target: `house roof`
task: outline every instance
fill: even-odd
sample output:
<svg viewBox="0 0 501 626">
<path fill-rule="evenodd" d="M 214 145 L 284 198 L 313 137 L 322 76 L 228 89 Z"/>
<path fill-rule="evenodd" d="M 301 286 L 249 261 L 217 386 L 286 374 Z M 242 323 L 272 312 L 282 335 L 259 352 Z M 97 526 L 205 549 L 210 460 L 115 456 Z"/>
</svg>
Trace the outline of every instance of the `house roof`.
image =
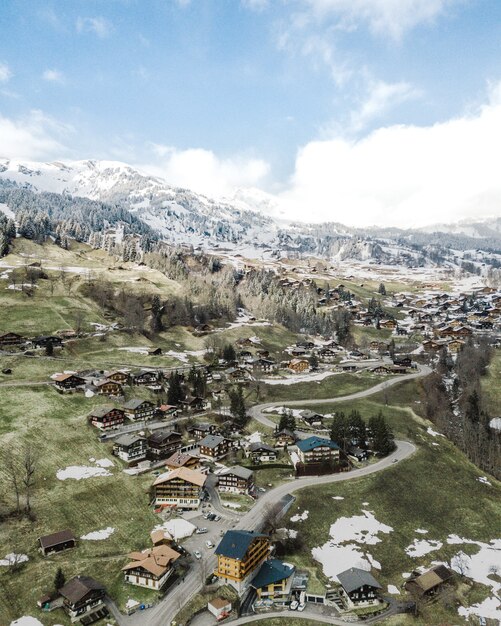
<svg viewBox="0 0 501 626">
<path fill-rule="evenodd" d="M 271 559 L 264 562 L 257 574 L 251 582 L 251 586 L 257 589 L 265 587 L 271 584 L 277 583 L 290 577 L 294 571 L 294 567 L 284 563 L 276 559 Z"/>
<path fill-rule="evenodd" d="M 220 474 L 220 476 L 234 475 L 240 478 L 247 480 L 252 476 L 254 472 L 250 469 L 239 466 L 235 466 L 230 468 L 229 468 Z"/>
<path fill-rule="evenodd" d="M 254 442 L 249 445 L 249 451 L 252 452 L 257 452 L 261 451 L 266 452 L 271 452 L 276 455 L 276 451 L 274 448 L 267 444 L 259 442 Z"/>
<path fill-rule="evenodd" d="M 39 542 L 42 548 L 49 548 L 70 541 L 76 541 L 75 535 L 68 529 L 48 535 L 40 537 Z"/>
<path fill-rule="evenodd" d="M 165 545 L 161 545 L 139 552 L 132 552 L 127 555 L 132 561 L 123 567 L 121 571 L 126 571 L 138 568 L 142 568 L 157 577 L 161 577 L 181 555 L 176 551 L 170 547 Z"/>
<path fill-rule="evenodd" d="M 339 446 L 334 442 L 330 440 L 315 436 L 313 436 L 306 439 L 298 441 L 296 445 L 303 452 L 308 452 L 318 447 L 325 446 L 329 447 L 332 449 L 339 449 Z"/>
<path fill-rule="evenodd" d="M 382 587 L 370 572 L 357 568 L 351 568 L 338 574 L 337 577 L 339 581 L 347 593 L 349 593 L 366 585 L 374 588 L 381 589 Z"/>
<path fill-rule="evenodd" d="M 75 374 L 58 374 L 53 377 L 53 379 L 57 382 L 62 382 L 69 379 L 74 378 L 79 380 L 83 380 L 83 379 Z"/>
<path fill-rule="evenodd" d="M 199 447 L 215 448 L 221 444 L 224 440 L 224 436 L 216 435 L 209 434 L 202 439 L 199 443 Z"/>
<path fill-rule="evenodd" d="M 173 437 L 177 439 L 181 439 L 181 433 L 173 430 L 167 429 L 160 429 L 155 431 L 148 437 L 148 441 L 151 442 L 160 444 L 165 441 Z"/>
<path fill-rule="evenodd" d="M 109 413 L 114 410 L 119 410 L 120 412 L 120 409 L 114 409 L 116 408 L 112 405 L 102 405 L 104 406 L 97 407 L 92 410 L 89 414 L 90 417 L 103 417 Z"/>
<path fill-rule="evenodd" d="M 201 487 L 205 484 L 207 477 L 203 474 L 201 472 L 184 467 L 180 467 L 178 468 L 160 475 L 156 479 L 153 485 L 154 486 L 168 482 L 174 479 L 179 478 L 185 481 L 198 486 Z"/>
<path fill-rule="evenodd" d="M 58 590 L 61 595 L 68 600 L 71 604 L 75 604 L 79 602 L 84 598 L 92 591 L 104 591 L 104 586 L 90 577 L 84 576 L 76 576 L 68 581 L 62 588 Z"/>
<path fill-rule="evenodd" d="M 452 576 L 451 571 L 443 565 L 440 565 L 422 574 L 411 581 L 408 581 L 415 584 L 425 593 L 447 580 Z"/>
<path fill-rule="evenodd" d="M 171 466 L 181 467 L 185 465 L 192 459 L 199 459 L 199 457 L 186 452 L 175 451 L 165 462 L 165 464 Z"/>
<path fill-rule="evenodd" d="M 115 438 L 114 442 L 118 445 L 124 447 L 128 447 L 139 441 L 143 441 L 146 439 L 143 437 L 132 434 L 127 434 L 127 433 L 119 436 Z"/>
<path fill-rule="evenodd" d="M 218 610 L 231 606 L 231 601 L 220 597 L 218 597 L 209 601 L 208 604 L 212 606 L 213 608 Z"/>
<path fill-rule="evenodd" d="M 228 530 L 215 550 L 215 554 L 238 560 L 242 560 L 245 556 L 249 547 L 256 538 L 267 536 L 254 531 L 236 530 Z"/>
<path fill-rule="evenodd" d="M 149 401 L 141 399 L 135 398 L 134 398 L 126 402 L 123 406 L 123 408 L 128 409 L 135 409 L 142 405 L 143 403 L 148 402 L 149 404 Z"/>
</svg>

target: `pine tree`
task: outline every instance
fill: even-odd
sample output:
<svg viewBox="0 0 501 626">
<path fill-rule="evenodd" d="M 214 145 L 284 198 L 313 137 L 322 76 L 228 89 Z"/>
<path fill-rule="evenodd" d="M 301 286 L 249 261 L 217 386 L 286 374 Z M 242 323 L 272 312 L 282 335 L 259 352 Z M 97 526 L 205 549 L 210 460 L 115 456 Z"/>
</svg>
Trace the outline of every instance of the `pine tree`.
<svg viewBox="0 0 501 626">
<path fill-rule="evenodd" d="M 364 421 L 361 415 L 358 410 L 353 410 L 350 414 L 348 418 L 348 428 L 351 440 L 353 441 L 355 445 L 362 448 L 366 448 L 366 426 Z"/>
<path fill-rule="evenodd" d="M 181 401 L 185 399 L 185 394 L 182 385 L 180 376 L 177 372 L 173 372 L 169 379 L 169 385 L 167 393 L 167 403 L 171 405 L 177 406 Z"/>
<path fill-rule="evenodd" d="M 331 440 L 336 443 L 341 449 L 345 450 L 346 448 L 347 440 L 349 436 L 348 425 L 344 412 L 335 412 L 331 426 L 330 435 Z"/>
<path fill-rule="evenodd" d="M 391 453 L 396 447 L 394 440 L 394 436 L 392 431 L 381 412 L 376 416 L 369 419 L 369 429 L 372 442 L 372 446 L 373 452 L 382 456 L 385 456 Z"/>
<path fill-rule="evenodd" d="M 309 360 L 311 369 L 314 370 L 318 369 L 319 362 L 318 359 L 317 354 L 314 352 L 313 352 Z"/>
<path fill-rule="evenodd" d="M 54 581 L 54 587 L 55 591 L 58 591 L 65 585 L 66 579 L 62 569 L 60 566 L 57 570 Z"/>
<path fill-rule="evenodd" d="M 151 329 L 153 333 L 158 333 L 164 330 L 164 327 L 162 321 L 162 316 L 164 308 L 161 303 L 160 297 L 158 295 L 154 295 L 152 299 L 151 310 Z"/>
<path fill-rule="evenodd" d="M 246 426 L 247 419 L 245 403 L 243 396 L 242 386 L 238 386 L 236 390 L 229 392 L 230 400 L 230 411 L 234 419 L 236 424 L 240 427 Z"/>
<path fill-rule="evenodd" d="M 379 288 L 378 290 L 381 295 L 385 296 L 386 294 L 386 289 L 384 283 L 380 283 Z"/>
<path fill-rule="evenodd" d="M 234 348 L 232 344 L 226 344 L 223 349 L 222 358 L 227 362 L 232 362 L 236 360 L 236 353 Z"/>
</svg>

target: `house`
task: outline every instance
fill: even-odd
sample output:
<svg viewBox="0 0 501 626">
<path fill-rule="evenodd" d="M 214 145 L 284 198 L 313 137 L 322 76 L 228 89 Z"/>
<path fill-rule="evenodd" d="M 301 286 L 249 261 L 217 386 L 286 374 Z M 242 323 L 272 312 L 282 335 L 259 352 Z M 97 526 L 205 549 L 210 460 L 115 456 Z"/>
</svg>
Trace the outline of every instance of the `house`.
<svg viewBox="0 0 501 626">
<path fill-rule="evenodd" d="M 215 424 L 203 423 L 199 423 L 188 428 L 188 432 L 197 440 L 202 439 L 208 435 L 216 434 L 217 428 Z"/>
<path fill-rule="evenodd" d="M 445 583 L 451 579 L 453 574 L 448 568 L 443 565 L 439 565 L 424 573 L 414 577 L 406 581 L 405 586 L 406 590 L 415 595 L 421 597 L 434 595 Z"/>
<path fill-rule="evenodd" d="M 297 445 L 300 462 L 306 464 L 332 462 L 339 462 L 339 457 L 340 453 L 339 446 L 335 443 L 333 441 L 315 436 L 313 436 L 306 439 L 298 441 L 296 445 Z"/>
<path fill-rule="evenodd" d="M 252 362 L 252 366 L 254 370 L 269 373 L 267 372 L 272 372 L 278 369 L 278 363 L 274 360 L 267 358 L 261 357 L 253 360 Z"/>
<path fill-rule="evenodd" d="M 296 437 L 293 432 L 287 429 L 283 429 L 275 434 L 276 442 L 274 446 L 284 448 L 290 445 L 294 445 L 296 441 Z"/>
<path fill-rule="evenodd" d="M 68 392 L 75 391 L 76 389 L 85 385 L 85 379 L 81 377 L 74 374 L 59 374 L 53 377 L 53 378 L 56 389 L 61 392 Z"/>
<path fill-rule="evenodd" d="M 270 550 L 270 541 L 268 536 L 255 531 L 237 530 L 228 530 L 215 550 L 217 558 L 217 566 L 214 573 L 224 584 L 230 584 L 241 596 L 246 591 L 252 579 L 263 562 L 268 558 Z"/>
<path fill-rule="evenodd" d="M 136 398 L 133 398 L 124 404 L 123 407 L 125 417 L 133 421 L 144 421 L 152 419 L 154 416 L 156 408 L 154 404 L 150 401 Z"/>
<path fill-rule="evenodd" d="M 230 441 L 221 435 L 208 435 L 199 441 L 200 454 L 214 459 L 218 459 L 224 457 L 228 452 Z"/>
<path fill-rule="evenodd" d="M 127 463 L 134 463 L 145 459 L 147 452 L 147 442 L 146 438 L 132 434 L 122 434 L 114 440 L 113 454 L 122 460 Z"/>
<path fill-rule="evenodd" d="M 77 540 L 73 533 L 69 530 L 64 530 L 49 535 L 40 537 L 38 540 L 42 554 L 45 556 L 75 547 Z"/>
<path fill-rule="evenodd" d="M 218 485 L 218 489 L 220 492 L 224 492 L 246 494 L 253 490 L 254 484 L 254 472 L 250 469 L 239 466 L 235 466 L 227 469 L 218 475 L 219 480 Z"/>
<path fill-rule="evenodd" d="M 465 342 L 461 340 L 457 339 L 452 339 L 447 345 L 447 347 L 448 351 L 455 354 L 460 352 L 463 348 L 465 344 Z"/>
<path fill-rule="evenodd" d="M 337 577 L 344 592 L 341 596 L 347 606 L 350 608 L 379 603 L 379 591 L 382 587 L 369 571 L 353 567 L 338 574 Z"/>
<path fill-rule="evenodd" d="M 256 575 L 252 580 L 251 585 L 256 591 L 258 600 L 268 599 L 271 600 L 279 600 L 289 597 L 290 588 L 292 581 L 292 575 L 296 568 L 277 559 L 269 559 L 264 562 Z"/>
<path fill-rule="evenodd" d="M 116 428 L 124 423 L 124 411 L 111 405 L 104 405 L 106 406 L 97 407 L 91 411 L 88 416 L 88 420 L 91 425 L 102 430 L 105 430 L 111 428 Z"/>
<path fill-rule="evenodd" d="M 231 612 L 232 606 L 231 602 L 221 597 L 217 597 L 209 601 L 207 605 L 208 610 L 218 621 L 223 619 L 228 616 Z"/>
<path fill-rule="evenodd" d="M 200 468 L 200 457 L 186 452 L 182 452 L 178 450 L 173 454 L 165 461 L 165 465 L 167 469 L 172 470 L 176 469 L 180 467 L 185 467 L 194 470 Z"/>
<path fill-rule="evenodd" d="M 131 561 L 121 569 L 124 573 L 125 582 L 135 585 L 159 591 L 163 587 L 174 570 L 173 566 L 177 560 L 181 555 L 171 547 L 166 545 L 157 545 L 152 548 L 141 551 L 129 553 L 127 556 Z"/>
<path fill-rule="evenodd" d="M 318 351 L 318 356 L 321 361 L 327 361 L 327 362 L 331 361 L 336 358 L 336 353 L 333 349 L 325 347 Z"/>
<path fill-rule="evenodd" d="M 367 450 L 362 449 L 356 446 L 351 446 L 348 450 L 348 455 L 358 461 L 363 461 L 367 459 L 368 455 Z"/>
<path fill-rule="evenodd" d="M 96 383 L 95 384 L 98 394 L 118 397 L 119 396 L 123 396 L 123 389 L 121 384 L 112 380 L 105 379 Z"/>
<path fill-rule="evenodd" d="M 171 534 L 165 530 L 159 529 L 151 532 L 150 536 L 153 546 L 167 545 L 171 545 L 173 542 L 173 538 Z"/>
<path fill-rule="evenodd" d="M 55 336 L 39 336 L 31 340 L 33 347 L 38 348 L 46 348 L 49 343 L 54 347 L 62 347 L 62 338 Z"/>
<path fill-rule="evenodd" d="M 397 357 L 393 359 L 393 365 L 401 367 L 408 368 L 412 366 L 412 359 L 409 357 Z"/>
<path fill-rule="evenodd" d="M 378 374 L 381 375 L 386 375 L 391 373 L 390 368 L 383 365 L 380 365 L 371 369 L 372 373 Z"/>
<path fill-rule="evenodd" d="M 78 621 L 83 624 L 90 624 L 103 618 L 108 615 L 108 611 L 104 603 L 105 593 L 105 589 L 102 584 L 87 576 L 76 576 L 68 581 L 58 592 L 63 599 L 63 608 L 70 618 L 71 622 Z"/>
<path fill-rule="evenodd" d="M 133 375 L 132 380 L 134 385 L 156 385 L 158 382 L 158 374 L 156 371 L 148 370 L 141 370 Z"/>
<path fill-rule="evenodd" d="M 176 506 L 182 509 L 197 509 L 200 504 L 202 490 L 205 484 L 207 477 L 199 471 L 188 469 L 184 467 L 179 468 L 165 473 L 157 477 L 153 485 L 154 500 L 156 505 L 171 506 Z"/>
<path fill-rule="evenodd" d="M 178 407 L 175 405 L 161 404 L 161 405 L 157 407 L 156 411 L 159 416 L 159 417 L 164 418 L 168 416 L 171 416 L 176 417 L 178 413 Z"/>
<path fill-rule="evenodd" d="M 292 372 L 298 373 L 307 371 L 311 365 L 307 359 L 295 358 L 289 362 L 288 367 Z"/>
<path fill-rule="evenodd" d="M 3 348 L 11 346 L 16 346 L 24 343 L 27 341 L 22 336 L 16 333 L 10 332 L 0 334 L 0 347 Z"/>
<path fill-rule="evenodd" d="M 251 457 L 254 461 L 261 462 L 274 462 L 277 458 L 277 451 L 272 447 L 264 443 L 259 442 L 255 442 L 250 444 L 247 450 L 247 456 Z"/>
<path fill-rule="evenodd" d="M 116 382 L 123 386 L 124 385 L 129 384 L 130 380 L 130 376 L 128 372 L 121 370 L 115 370 L 117 371 L 105 372 L 105 377 L 109 380 Z"/>
<path fill-rule="evenodd" d="M 174 452 L 182 446 L 182 437 L 180 433 L 169 429 L 160 429 L 154 431 L 148 438 L 148 457 L 156 461 L 170 456 Z"/>
<path fill-rule="evenodd" d="M 324 416 L 313 411 L 309 410 L 304 410 L 299 414 L 302 419 L 311 426 L 321 426 Z"/>
<path fill-rule="evenodd" d="M 396 321 L 392 319 L 387 319 L 389 320 L 381 320 L 379 323 L 380 327 L 386 329 L 394 330 L 397 326 L 397 322 Z"/>
<path fill-rule="evenodd" d="M 206 407 L 206 403 L 203 398 L 199 397 L 188 396 L 186 399 L 181 401 L 182 406 L 183 405 L 184 409 L 193 412 L 199 412 L 203 411 Z"/>
</svg>

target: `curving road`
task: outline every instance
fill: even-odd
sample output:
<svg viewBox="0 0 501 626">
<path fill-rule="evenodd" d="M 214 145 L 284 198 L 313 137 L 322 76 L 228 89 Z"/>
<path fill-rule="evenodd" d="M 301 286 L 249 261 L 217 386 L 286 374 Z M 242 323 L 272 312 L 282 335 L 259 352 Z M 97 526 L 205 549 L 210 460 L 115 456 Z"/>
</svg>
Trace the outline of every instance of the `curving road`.
<svg viewBox="0 0 501 626">
<path fill-rule="evenodd" d="M 416 445 L 406 441 L 396 441 L 397 448 L 392 454 L 371 465 L 344 473 L 300 478 L 278 486 L 262 495 L 250 511 L 241 517 L 234 527 L 240 529 L 254 529 L 259 527 L 263 520 L 263 516 L 269 506 L 276 504 L 283 497 L 306 487 L 335 483 L 365 476 L 381 471 L 391 466 L 394 462 L 402 460 L 412 455 L 416 450 Z M 202 587 L 201 563 L 196 561 L 184 579 L 171 589 L 164 599 L 147 611 L 138 613 L 128 617 L 115 613 L 115 617 L 121 626 L 169 626 L 177 613 Z M 287 406 L 298 406 L 342 402 L 372 395 L 401 382 L 427 376 L 432 370 L 426 366 L 420 366 L 417 372 L 399 377 L 376 385 L 369 389 L 333 399 L 301 400 L 286 402 Z M 249 410 L 249 414 L 263 424 L 273 428 L 277 425 L 262 414 L 263 410 L 270 407 L 284 405 L 284 401 L 258 405 Z M 343 624 L 347 623 L 335 618 L 319 619 L 324 617 L 305 612 L 296 616 L 331 624 Z M 217 562 L 213 553 L 204 565 L 212 570 Z M 259 620 L 247 617 L 231 623 L 237 625 Z"/>
</svg>

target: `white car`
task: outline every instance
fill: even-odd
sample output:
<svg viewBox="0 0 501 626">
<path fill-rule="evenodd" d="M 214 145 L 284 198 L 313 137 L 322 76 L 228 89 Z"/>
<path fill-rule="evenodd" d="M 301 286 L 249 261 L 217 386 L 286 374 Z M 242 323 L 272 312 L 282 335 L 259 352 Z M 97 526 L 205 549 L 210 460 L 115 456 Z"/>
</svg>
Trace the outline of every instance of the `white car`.
<svg viewBox="0 0 501 626">
<path fill-rule="evenodd" d="M 198 560 L 202 558 L 202 554 L 197 550 L 193 552 L 194 556 L 197 560 Z"/>
<path fill-rule="evenodd" d="M 305 610 L 306 606 L 307 605 L 303 602 L 299 604 L 297 610 L 301 612 Z"/>
<path fill-rule="evenodd" d="M 298 609 L 299 603 L 296 601 L 292 601 L 289 606 L 289 609 L 293 611 L 297 610 Z"/>
<path fill-rule="evenodd" d="M 214 547 L 214 543 L 213 545 L 212 541 L 208 540 L 205 542 L 205 546 L 210 549 Z"/>
</svg>

